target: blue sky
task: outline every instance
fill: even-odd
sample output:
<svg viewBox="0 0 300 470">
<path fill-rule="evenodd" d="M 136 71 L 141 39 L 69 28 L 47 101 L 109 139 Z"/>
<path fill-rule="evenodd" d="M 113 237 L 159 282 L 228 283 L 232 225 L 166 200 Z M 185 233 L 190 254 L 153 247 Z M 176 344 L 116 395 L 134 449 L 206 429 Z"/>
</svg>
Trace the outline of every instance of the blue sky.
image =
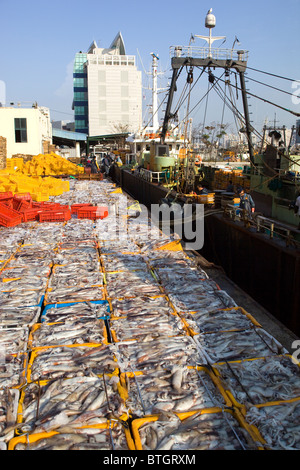
<svg viewBox="0 0 300 470">
<path fill-rule="evenodd" d="M 108 47 L 118 32 L 122 33 L 127 53 L 136 55 L 139 69 L 150 71 L 152 51 L 158 54 L 160 69 L 166 72 L 164 81 L 160 81 L 159 86 L 165 86 L 171 76 L 169 50 L 171 45 L 188 45 L 191 34 L 208 34 L 203 24 L 208 8 L 213 8 L 217 23 L 212 35 L 226 36 L 226 42 L 222 47 L 231 48 L 236 35 L 240 42 L 239 47 L 250 51 L 247 66 L 300 81 L 299 36 L 300 0 L 240 2 L 235 0 L 228 2 L 217 0 L 180 2 L 176 0 L 172 2 L 159 1 L 143 2 L 133 0 L 106 2 L 102 0 L 67 0 L 63 1 L 53 0 L 47 4 L 36 0 L 20 1 L 0 0 L 1 14 L 0 43 L 1 58 L 0 79 L 6 85 L 6 102 L 35 102 L 51 109 L 51 119 L 73 121 L 72 104 L 72 69 L 75 53 L 81 50 L 85 52 L 94 39 L 100 47 Z M 297 118 L 290 114 L 254 98 L 250 98 L 252 123 L 260 132 L 266 118 L 271 122 L 275 117 L 279 124 L 289 127 L 294 124 Z M 292 97 L 250 81 L 247 86 L 251 92 L 300 113 L 300 105 Z M 300 96 L 300 84 L 292 88 L 292 82 L 279 79 L 248 70 L 248 76 Z M 205 122 L 220 122 L 223 104 L 215 93 L 209 100 Z M 202 77 L 193 100 L 199 100 L 207 89 L 207 78 Z M 194 125 L 204 122 L 204 105 L 192 114 Z M 232 114 L 225 112 L 224 121 L 233 124 Z M 197 45 L 204 46 L 204 41 L 197 38 Z M 213 44 L 220 47 L 220 41 Z M 147 78 L 142 81 L 147 85 Z"/>
</svg>

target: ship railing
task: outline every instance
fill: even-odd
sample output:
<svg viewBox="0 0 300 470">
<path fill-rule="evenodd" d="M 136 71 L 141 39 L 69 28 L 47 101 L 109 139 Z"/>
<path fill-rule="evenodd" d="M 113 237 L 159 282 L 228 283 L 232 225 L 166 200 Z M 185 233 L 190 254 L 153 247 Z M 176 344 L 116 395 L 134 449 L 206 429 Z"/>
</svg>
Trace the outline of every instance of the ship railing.
<svg viewBox="0 0 300 470">
<path fill-rule="evenodd" d="M 263 233 L 268 234 L 270 239 L 278 238 L 284 240 L 287 247 L 292 246 L 300 250 L 300 242 L 293 235 L 300 235 L 300 231 L 298 229 L 275 220 L 266 217 L 262 215 L 256 214 L 254 213 L 253 217 L 249 217 L 246 211 L 241 209 L 233 204 L 226 204 L 224 208 L 224 215 L 235 221 L 243 221 L 245 226 L 249 229 L 251 227 L 255 229 L 257 233 Z"/>
<path fill-rule="evenodd" d="M 140 177 L 141 177 L 147 181 L 153 183 L 157 183 L 165 181 L 165 176 L 166 178 L 165 172 L 153 172 L 153 171 L 142 168 L 141 168 L 139 173 Z"/>
<path fill-rule="evenodd" d="M 202 59 L 211 58 L 217 60 L 227 60 L 242 61 L 246 62 L 248 59 L 248 51 L 231 49 L 219 48 L 200 47 L 194 46 L 171 46 L 169 50 L 170 50 L 170 57 L 183 57 L 198 58 Z"/>
</svg>

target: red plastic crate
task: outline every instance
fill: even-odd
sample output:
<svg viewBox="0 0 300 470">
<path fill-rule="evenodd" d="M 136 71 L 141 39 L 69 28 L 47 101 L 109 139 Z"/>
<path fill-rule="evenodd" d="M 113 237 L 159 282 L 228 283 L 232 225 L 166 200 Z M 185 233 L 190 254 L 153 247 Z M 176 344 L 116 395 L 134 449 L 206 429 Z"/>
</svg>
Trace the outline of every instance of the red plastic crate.
<svg viewBox="0 0 300 470">
<path fill-rule="evenodd" d="M 34 208 L 36 209 L 31 208 L 30 209 L 26 209 L 22 211 L 22 218 L 23 222 L 27 222 L 32 221 L 39 220 L 38 216 L 40 212 L 40 209 Z"/>
<path fill-rule="evenodd" d="M 19 199 L 19 200 L 14 198 L 13 203 L 13 209 L 19 212 L 23 212 L 26 209 L 30 209 L 31 207 L 31 202 L 28 200 L 23 199 Z"/>
<path fill-rule="evenodd" d="M 66 221 L 71 219 L 71 213 L 70 209 L 66 210 L 57 211 L 59 210 L 39 212 L 38 216 L 38 220 L 41 222 L 59 222 Z"/>
<path fill-rule="evenodd" d="M 88 207 L 83 207 L 78 209 L 77 211 L 77 215 L 79 219 L 81 219 L 86 218 L 95 220 L 96 219 L 102 219 L 108 216 L 108 209 L 107 207 L 95 206 L 90 206 Z"/>
<path fill-rule="evenodd" d="M 33 208 L 38 208 L 44 211 L 66 210 L 70 209 L 68 205 L 62 205 L 58 203 L 48 202 L 33 202 L 32 205 Z"/>
<path fill-rule="evenodd" d="M 0 192 L 0 200 L 12 198 L 13 197 L 13 193 L 10 191 L 6 192 Z"/>
<path fill-rule="evenodd" d="M 28 191 L 27 193 L 18 193 L 14 195 L 15 200 L 16 199 L 30 201 L 31 203 L 32 199 L 31 195 Z"/>
<path fill-rule="evenodd" d="M 7 207 L 15 210 L 14 207 L 13 202 L 13 198 L 10 198 L 6 199 L 1 199 L 0 202 Z"/>
<path fill-rule="evenodd" d="M 1 203 L 0 204 L 0 225 L 7 227 L 12 227 L 22 223 L 22 215 L 20 214 L 16 211 L 12 209 Z"/>
<path fill-rule="evenodd" d="M 78 210 L 82 208 L 84 209 L 85 208 L 93 207 L 95 206 L 91 206 L 89 203 L 85 203 L 79 204 L 79 203 L 77 204 L 73 204 L 71 207 L 71 213 L 74 214 L 74 213 L 77 214 Z"/>
</svg>

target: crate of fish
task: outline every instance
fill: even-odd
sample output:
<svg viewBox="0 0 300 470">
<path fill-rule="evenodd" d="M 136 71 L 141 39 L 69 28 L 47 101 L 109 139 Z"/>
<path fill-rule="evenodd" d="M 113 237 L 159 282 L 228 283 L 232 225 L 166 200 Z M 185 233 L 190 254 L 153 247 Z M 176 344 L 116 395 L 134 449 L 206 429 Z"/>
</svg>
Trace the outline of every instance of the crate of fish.
<svg viewBox="0 0 300 470">
<path fill-rule="evenodd" d="M 59 248 L 53 259 L 54 264 L 61 265 L 67 265 L 76 263 L 77 265 L 82 264 L 86 264 L 90 266 L 90 269 L 99 269 L 100 265 L 100 259 L 98 251 L 94 245 L 90 245 L 80 246 L 79 247 L 77 243 L 76 247 L 63 249 Z"/>
<path fill-rule="evenodd" d="M 109 319 L 110 313 L 110 306 L 108 301 L 105 300 L 101 301 L 89 301 L 79 302 L 75 303 L 49 304 L 44 307 L 43 312 L 41 316 L 41 323 L 45 322 L 52 323 L 64 321 L 69 320 L 74 320 L 78 321 L 80 319 L 85 320 L 89 320 L 98 319 L 105 320 Z"/>
<path fill-rule="evenodd" d="M 253 316 L 240 307 L 233 307 L 235 308 L 217 310 L 213 312 L 182 313 L 181 315 L 186 322 L 190 330 L 192 335 L 196 335 L 200 333 L 215 333 L 219 331 L 236 331 L 245 330 L 254 327 L 261 327 L 261 325 L 255 320 Z"/>
<path fill-rule="evenodd" d="M 46 292 L 44 301 L 45 305 L 52 304 L 71 303 L 78 302 L 87 301 L 106 300 L 106 291 L 104 286 L 97 286 L 79 287 L 73 286 L 75 287 L 68 287 L 48 288 Z"/>
<path fill-rule="evenodd" d="M 17 328 L 30 327 L 37 323 L 40 317 L 41 313 L 41 307 L 12 307 L 8 308 L 4 307 L 0 307 L 0 329 L 5 328 Z"/>
<path fill-rule="evenodd" d="M 101 239 L 101 233 L 100 236 L 100 240 L 99 247 L 101 255 L 106 256 L 110 255 L 114 256 L 125 255 L 136 255 L 140 254 L 140 249 L 135 242 L 129 239 L 122 240 L 118 239 L 109 239 L 107 240 Z"/>
<path fill-rule="evenodd" d="M 207 274 L 203 271 L 195 267 L 189 266 L 181 267 L 173 266 L 171 267 L 166 266 L 162 267 L 156 267 L 152 268 L 160 281 L 166 288 L 170 287 L 170 289 L 174 290 L 174 288 L 179 287 L 180 280 L 183 284 L 182 283 L 180 287 L 184 284 L 184 285 L 188 285 L 197 284 L 202 281 L 208 281 Z M 207 284 L 210 290 L 215 290 L 219 288 L 210 279 L 210 283 Z"/>
<path fill-rule="evenodd" d="M 163 369 L 154 369 L 147 371 L 135 371 L 126 372 L 121 374 L 121 382 L 126 392 L 126 403 L 132 415 L 141 417 L 154 414 L 174 412 L 188 412 L 204 408 L 232 406 L 232 404 L 225 392 L 219 379 L 205 366 L 199 367 L 186 367 L 176 366 L 168 366 Z"/>
<path fill-rule="evenodd" d="M 18 411 L 17 434 L 49 432 L 67 427 L 74 430 L 84 426 L 98 425 L 106 422 L 112 414 L 115 418 L 126 421 L 128 417 L 127 409 L 124 401 L 122 387 L 119 376 L 111 374 L 104 374 L 99 377 L 78 377 L 63 379 L 55 379 L 50 381 L 32 382 L 22 389 L 19 402 Z M 67 412 L 72 408 L 72 413 Z M 62 396 L 65 397 L 60 401 Z"/>
<path fill-rule="evenodd" d="M 17 328 L 0 328 L 0 351 L 6 354 L 14 354 L 19 353 L 26 352 L 28 343 L 29 331 L 29 327 L 21 327 Z"/>
<path fill-rule="evenodd" d="M 264 330 L 261 328 L 253 328 L 248 330 L 238 331 L 219 331 L 216 333 L 205 333 L 194 336 L 194 340 L 201 348 L 208 362 L 211 364 L 218 362 L 238 360 L 284 354 L 288 352 L 285 349 L 277 340 Z"/>
<path fill-rule="evenodd" d="M 198 364 L 207 364 L 207 361 L 200 348 L 196 344 L 190 336 L 162 337 L 142 342 L 134 340 L 123 342 L 113 343 L 111 347 L 117 359 L 121 371 L 124 372 L 134 370 L 148 370 L 154 367 L 165 367 L 170 365 L 195 366 Z"/>
<path fill-rule="evenodd" d="M 245 419 L 248 424 L 256 428 L 266 450 L 300 450 L 300 433 L 299 429 L 300 415 L 300 398 L 282 402 L 278 402 L 273 404 L 257 405 L 250 407 L 245 415 Z"/>
<path fill-rule="evenodd" d="M 140 272 L 116 273 L 110 273 L 106 274 L 106 282 L 107 298 L 112 299 L 131 298 L 145 296 L 152 297 L 165 294 L 162 287 L 158 284 L 152 275 L 146 271 L 138 271 Z"/>
<path fill-rule="evenodd" d="M 178 292 L 184 292 L 184 296 L 188 297 L 193 296 L 214 295 L 215 292 L 220 291 L 218 284 L 214 281 L 210 279 L 203 279 L 190 277 L 182 275 L 172 277 L 171 272 L 167 279 L 160 276 L 160 281 L 167 295 L 172 295 L 172 294 L 176 296 Z M 182 286 L 185 286 L 183 291 Z"/>
<path fill-rule="evenodd" d="M 216 290 L 212 292 L 195 293 L 191 292 L 187 294 L 181 291 L 174 293 L 169 293 L 168 296 L 172 304 L 177 312 L 181 313 L 208 312 L 213 312 L 216 310 L 234 307 L 238 307 L 234 301 L 225 291 L 221 290 Z"/>
<path fill-rule="evenodd" d="M 104 276 L 100 269 L 93 270 L 87 265 L 89 264 L 84 265 L 75 263 L 71 263 L 67 265 L 55 265 L 53 268 L 51 277 L 49 281 L 49 288 L 72 287 L 76 286 L 83 287 L 102 286 L 104 283 Z"/>
<path fill-rule="evenodd" d="M 0 442 L 2 445 L 2 450 L 6 446 L 9 441 L 14 437 L 14 429 L 17 422 L 17 415 L 19 395 L 19 390 L 6 388 L 1 390 L 0 391 Z"/>
<path fill-rule="evenodd" d="M 149 296 L 140 296 L 133 298 L 111 299 L 108 300 L 110 306 L 111 316 L 115 318 L 117 317 L 126 316 L 129 318 L 133 315 L 133 319 L 137 315 L 148 315 L 149 313 L 154 314 L 163 314 L 170 315 L 176 313 L 170 304 L 167 296 L 161 294 L 153 297 Z"/>
<path fill-rule="evenodd" d="M 33 349 L 45 346 L 77 345 L 104 344 L 108 344 L 108 338 L 106 326 L 103 320 L 94 319 L 84 320 L 80 319 L 78 320 L 66 320 L 62 322 L 50 323 L 45 322 L 36 324 L 31 328 L 28 341 L 28 348 Z"/>
<path fill-rule="evenodd" d="M 28 359 L 27 353 L 15 353 L 17 354 L 6 353 L 0 350 L 0 389 L 16 388 L 17 389 L 21 387 L 25 384 L 26 380 L 26 371 Z"/>
<path fill-rule="evenodd" d="M 25 287 L 30 282 L 32 277 L 45 278 L 49 278 L 51 271 L 51 264 L 42 264 L 39 266 L 10 266 L 6 267 L 0 274 L 0 281 L 4 283 L 13 280 L 18 280 L 22 279 Z"/>
<path fill-rule="evenodd" d="M 125 421 L 121 423 L 117 420 L 111 419 L 102 424 L 77 428 L 73 433 L 71 428 L 62 433 L 58 431 L 47 432 L 28 434 L 10 439 L 8 446 L 8 450 L 64 450 L 72 450 L 76 451 L 81 450 L 108 451 L 122 451 L 135 450 L 135 445 L 130 432 L 129 426 Z"/>
<path fill-rule="evenodd" d="M 256 450 L 264 448 L 258 436 L 248 424 L 237 410 L 226 408 L 225 409 L 214 407 L 188 413 L 170 413 L 166 416 L 156 414 L 151 416 L 135 419 L 132 423 L 132 432 L 135 444 L 137 450 L 152 451 L 162 451 L 169 450 L 173 451 L 200 450 Z"/>
<path fill-rule="evenodd" d="M 116 373 L 119 368 L 116 356 L 110 345 L 98 345 L 93 344 L 89 345 L 82 345 L 52 346 L 38 348 L 32 351 L 29 358 L 26 377 L 28 383 L 40 380 L 48 380 L 56 378 L 70 378 L 80 376 L 100 375 L 104 373 Z"/>
<path fill-rule="evenodd" d="M 213 369 L 220 379 L 226 392 L 233 404 L 237 407 L 244 413 L 251 407 L 255 405 L 275 404 L 279 402 L 300 398 L 300 371 L 299 364 L 295 364 L 290 355 L 280 355 L 278 356 L 272 356 L 228 362 L 214 364 Z"/>
<path fill-rule="evenodd" d="M 131 315 L 122 317 L 111 317 L 108 323 L 111 338 L 113 342 L 132 340 L 144 341 L 148 341 L 156 338 L 163 337 L 182 335 L 188 334 L 188 331 L 184 323 L 177 314 L 173 313 L 166 315 L 162 313 L 153 313 L 149 310 L 148 314 L 139 315 L 137 309 L 135 316 Z"/>
<path fill-rule="evenodd" d="M 159 251 L 149 249 L 145 254 L 150 263 L 153 268 L 164 268 L 165 265 L 168 268 L 176 267 L 180 267 L 195 266 L 195 257 L 188 254 L 183 250 L 177 251 L 163 251 L 165 250 Z"/>
<path fill-rule="evenodd" d="M 125 254 L 121 254 L 107 255 L 101 257 L 101 262 L 104 269 L 106 273 L 123 272 L 136 272 L 134 271 L 150 272 L 150 271 L 144 257 L 137 254 Z"/>
<path fill-rule="evenodd" d="M 42 307 L 45 295 L 45 289 L 39 290 L 28 290 L 21 288 L 20 289 L 16 289 L 6 292 L 0 291 L 0 308 L 23 307 Z"/>
<path fill-rule="evenodd" d="M 27 277 L 27 276 L 8 278 L 6 277 L 7 273 L 3 273 L 3 275 L 0 274 L 0 292 L 9 292 L 14 291 L 19 289 L 38 290 L 43 290 L 43 292 L 46 290 L 48 282 L 48 278 L 44 276 L 39 276 L 33 274 Z"/>
</svg>

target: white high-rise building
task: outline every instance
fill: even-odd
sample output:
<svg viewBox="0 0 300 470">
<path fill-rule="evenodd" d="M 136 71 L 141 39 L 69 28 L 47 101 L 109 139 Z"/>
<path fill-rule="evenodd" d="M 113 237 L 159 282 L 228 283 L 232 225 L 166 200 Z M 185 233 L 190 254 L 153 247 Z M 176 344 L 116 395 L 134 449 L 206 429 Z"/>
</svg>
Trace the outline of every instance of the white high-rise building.
<svg viewBox="0 0 300 470">
<path fill-rule="evenodd" d="M 99 48 L 94 40 L 87 53 L 77 53 L 75 57 L 73 74 L 74 92 L 73 108 L 75 113 L 75 131 L 86 133 L 90 136 L 105 135 L 123 132 L 135 132 L 139 130 L 142 124 L 142 73 L 137 69 L 134 55 L 126 55 L 124 43 L 121 33 L 117 34 L 109 49 Z"/>
</svg>

